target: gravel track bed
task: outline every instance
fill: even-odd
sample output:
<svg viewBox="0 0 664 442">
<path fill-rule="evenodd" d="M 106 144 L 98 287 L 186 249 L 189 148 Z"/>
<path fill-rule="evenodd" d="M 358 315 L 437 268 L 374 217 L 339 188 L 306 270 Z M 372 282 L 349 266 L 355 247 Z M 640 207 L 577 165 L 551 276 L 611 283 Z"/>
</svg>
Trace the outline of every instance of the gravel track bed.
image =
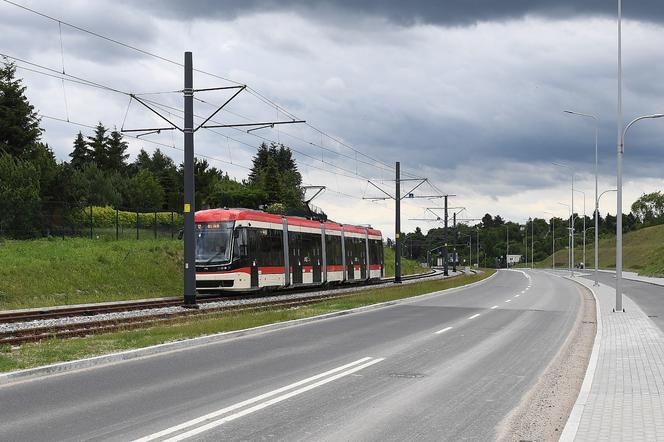
<svg viewBox="0 0 664 442">
<path fill-rule="evenodd" d="M 154 308 L 108 313 L 104 313 L 88 316 L 75 316 L 59 318 L 34 320 L 25 322 L 5 323 L 0 323 L 0 333 L 7 333 L 44 327 L 60 327 L 72 324 L 81 324 L 109 320 L 122 320 L 128 318 L 135 318 L 143 316 L 178 314 L 189 310 L 179 306 Z M 390 282 L 376 284 L 305 292 L 256 297 L 237 300 L 223 300 L 198 304 L 201 311 L 226 307 L 257 304 L 261 303 L 294 300 L 315 296 L 327 296 L 361 291 L 393 285 L 394 284 Z M 426 278 L 403 280 L 402 285 L 420 282 L 424 279 L 429 280 L 435 280 L 447 278 L 440 273 Z M 463 272 L 450 272 L 450 277 L 459 275 Z"/>
</svg>

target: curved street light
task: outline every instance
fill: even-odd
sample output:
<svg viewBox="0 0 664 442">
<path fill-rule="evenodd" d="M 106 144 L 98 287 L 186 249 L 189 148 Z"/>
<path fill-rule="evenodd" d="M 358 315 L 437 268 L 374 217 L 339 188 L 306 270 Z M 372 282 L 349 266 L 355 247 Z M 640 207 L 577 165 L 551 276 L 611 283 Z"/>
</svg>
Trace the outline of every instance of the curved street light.
<svg viewBox="0 0 664 442">
<path fill-rule="evenodd" d="M 569 110 L 565 110 L 564 113 L 587 118 L 592 118 L 595 122 L 595 162 L 594 166 L 595 180 L 595 233 L 595 285 L 599 285 L 597 281 L 597 267 L 598 245 L 599 216 L 598 178 L 598 138 L 599 120 L 595 115 L 582 113 Z M 585 232 L 584 234 L 584 265 L 585 263 Z M 585 212 L 584 214 L 584 224 L 585 222 Z"/>
<path fill-rule="evenodd" d="M 598 277 L 598 227 L 596 224 L 595 231 L 595 254 L 594 277 L 594 286 L 599 286 Z M 605 194 L 609 192 L 617 192 L 617 189 L 610 189 L 602 192 L 597 196 L 596 203 L 596 211 L 599 215 L 599 210 L 601 197 Z"/>
<path fill-rule="evenodd" d="M 638 117 L 633 120 L 622 130 L 619 142 L 617 156 L 617 202 L 616 237 L 616 274 L 615 311 L 619 312 L 623 310 L 622 303 L 622 187 L 622 161 L 624 153 L 624 142 L 626 134 L 630 127 L 640 120 L 649 119 L 656 119 L 664 117 L 664 114 L 652 114 Z M 620 125 L 623 122 L 619 121 Z"/>
</svg>

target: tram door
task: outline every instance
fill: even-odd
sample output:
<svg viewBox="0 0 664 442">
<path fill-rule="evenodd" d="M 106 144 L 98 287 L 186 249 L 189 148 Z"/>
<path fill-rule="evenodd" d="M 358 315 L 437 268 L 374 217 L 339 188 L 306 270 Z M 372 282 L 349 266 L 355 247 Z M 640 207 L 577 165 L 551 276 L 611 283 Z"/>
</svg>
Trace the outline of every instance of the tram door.
<svg viewBox="0 0 664 442">
<path fill-rule="evenodd" d="M 309 234 L 310 239 L 310 243 L 312 272 L 312 283 L 320 283 L 322 280 L 322 257 L 321 236 L 316 234 Z"/>
<path fill-rule="evenodd" d="M 302 255 L 301 232 L 288 231 L 289 239 L 289 259 L 292 272 L 292 284 L 300 284 L 303 282 L 302 273 L 303 266 L 302 259 L 303 259 Z"/>
<path fill-rule="evenodd" d="M 355 267 L 354 269 L 356 255 L 355 250 L 354 238 L 349 237 L 345 237 L 345 242 L 346 242 L 345 246 L 346 256 L 347 280 L 351 281 L 355 279 Z"/>
<path fill-rule="evenodd" d="M 360 278 L 363 280 L 367 279 L 367 266 L 366 245 L 365 240 L 357 239 L 357 243 L 356 246 L 358 250 L 360 258 Z"/>
</svg>

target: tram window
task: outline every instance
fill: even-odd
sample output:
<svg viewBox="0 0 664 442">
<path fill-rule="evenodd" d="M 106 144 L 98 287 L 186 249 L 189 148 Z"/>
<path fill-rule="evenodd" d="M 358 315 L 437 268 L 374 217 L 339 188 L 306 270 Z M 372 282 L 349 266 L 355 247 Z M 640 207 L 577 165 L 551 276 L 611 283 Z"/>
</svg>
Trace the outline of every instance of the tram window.
<svg viewBox="0 0 664 442">
<path fill-rule="evenodd" d="M 334 235 L 326 235 L 326 257 L 327 265 L 342 265 L 342 258 L 341 237 Z"/>
<path fill-rule="evenodd" d="M 234 230 L 233 258 L 238 259 L 242 257 L 246 257 L 248 254 L 247 229 L 243 228 L 238 228 Z"/>
</svg>

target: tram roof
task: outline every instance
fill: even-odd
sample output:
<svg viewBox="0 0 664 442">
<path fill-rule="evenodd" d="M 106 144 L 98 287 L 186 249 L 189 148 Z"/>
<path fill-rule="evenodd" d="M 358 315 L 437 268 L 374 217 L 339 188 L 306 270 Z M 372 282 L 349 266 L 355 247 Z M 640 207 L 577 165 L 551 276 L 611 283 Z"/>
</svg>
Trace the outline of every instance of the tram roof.
<svg viewBox="0 0 664 442">
<path fill-rule="evenodd" d="M 256 210 L 235 208 L 229 209 L 224 209 L 219 208 L 215 209 L 202 210 L 195 213 L 195 222 L 210 222 L 248 220 L 282 224 L 282 216 L 261 211 Z M 371 235 L 381 235 L 381 231 L 374 229 L 351 225 L 343 225 L 333 222 L 324 222 L 326 230 L 343 230 L 347 232 L 362 233 L 366 231 Z M 321 222 L 294 216 L 286 216 L 289 225 L 316 228 L 320 228 Z"/>
</svg>

